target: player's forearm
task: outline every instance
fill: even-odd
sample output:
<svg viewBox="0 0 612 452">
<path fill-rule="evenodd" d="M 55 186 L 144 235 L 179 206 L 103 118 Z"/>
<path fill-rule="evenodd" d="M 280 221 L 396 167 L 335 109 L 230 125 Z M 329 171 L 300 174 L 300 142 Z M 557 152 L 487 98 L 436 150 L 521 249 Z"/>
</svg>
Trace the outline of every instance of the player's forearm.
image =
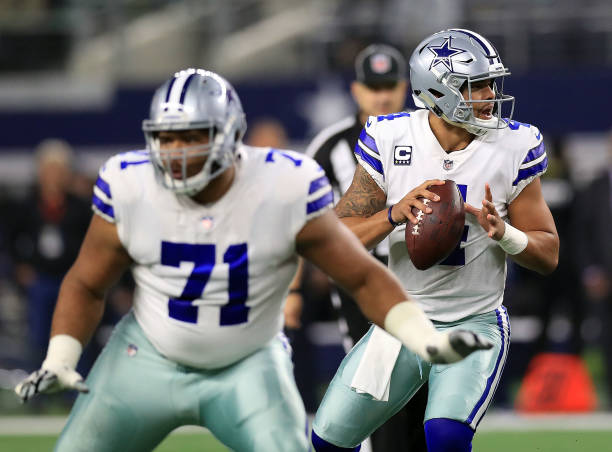
<svg viewBox="0 0 612 452">
<path fill-rule="evenodd" d="M 84 346 L 89 342 L 102 317 L 104 310 L 104 294 L 95 292 L 88 288 L 71 272 L 69 272 L 62 283 L 57 303 L 53 317 L 51 336 L 55 336 L 61 334 L 66 334 L 75 338 Z"/>
<path fill-rule="evenodd" d="M 528 240 L 527 246 L 521 253 L 510 256 L 516 263 L 524 267 L 544 275 L 549 274 L 556 269 L 558 264 L 559 252 L 559 240 L 557 234 L 545 231 L 530 231 L 526 233 Z"/>
<path fill-rule="evenodd" d="M 390 274 L 382 265 L 377 263 L 377 265 L 371 267 L 369 271 L 363 275 L 358 286 L 349 289 L 364 315 L 371 320 L 377 325 L 384 328 L 384 319 L 390 309 L 398 303 L 407 300 L 408 296 L 397 278 Z"/>
<path fill-rule="evenodd" d="M 367 218 L 354 216 L 342 216 L 337 212 L 341 220 L 359 239 L 367 249 L 372 249 L 378 245 L 393 230 L 393 226 L 389 222 L 387 216 L 387 210 L 385 209 Z"/>
</svg>

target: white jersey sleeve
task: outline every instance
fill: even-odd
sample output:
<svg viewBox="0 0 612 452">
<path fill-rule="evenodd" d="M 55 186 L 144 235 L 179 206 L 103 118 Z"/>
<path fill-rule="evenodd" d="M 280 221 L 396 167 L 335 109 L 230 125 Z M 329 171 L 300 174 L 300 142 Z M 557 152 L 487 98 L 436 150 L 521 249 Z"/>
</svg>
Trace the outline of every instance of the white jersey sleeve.
<svg viewBox="0 0 612 452">
<path fill-rule="evenodd" d="M 519 142 L 517 147 L 519 150 L 516 154 L 517 160 L 515 166 L 518 164 L 512 184 L 513 188 L 508 203 L 509 205 L 529 183 L 546 172 L 548 163 L 544 140 L 538 128 L 532 125 L 513 121 L 509 121 L 509 129 L 517 131 L 518 139 Z"/>
<path fill-rule="evenodd" d="M 378 144 L 375 137 L 378 124 L 376 117 L 370 116 L 361 132 L 355 147 L 354 152 L 358 162 L 372 178 L 380 188 L 386 191 L 384 187 L 385 176 Z"/>
<path fill-rule="evenodd" d="M 394 119 L 411 117 L 406 111 L 393 114 L 369 117 L 360 135 L 354 150 L 356 156 L 359 163 L 373 179 L 382 190 L 387 193 L 387 187 L 385 171 L 386 161 L 382 158 L 380 150 L 388 147 L 392 147 L 395 139 L 395 133 L 394 126 L 397 126 L 398 121 L 392 122 Z M 409 157 L 411 156 L 400 146 L 393 149 L 394 154 L 401 154 L 400 158 Z"/>
<path fill-rule="evenodd" d="M 134 202 L 138 201 L 142 195 L 143 187 L 138 182 L 140 178 L 132 173 L 137 172 L 152 172 L 148 150 L 138 150 L 118 154 L 109 158 L 99 171 L 92 197 L 92 208 L 94 212 L 106 220 L 116 225 L 120 240 L 128 249 L 129 235 L 130 209 Z"/>
<path fill-rule="evenodd" d="M 279 168 L 286 166 L 285 179 L 279 182 L 279 189 L 287 194 L 291 194 L 296 197 L 290 204 L 293 211 L 293 221 L 291 233 L 295 236 L 307 222 L 323 214 L 333 206 L 334 200 L 332 187 L 324 171 L 318 163 L 308 156 L 293 151 L 270 149 L 267 159 L 279 160 Z"/>
</svg>

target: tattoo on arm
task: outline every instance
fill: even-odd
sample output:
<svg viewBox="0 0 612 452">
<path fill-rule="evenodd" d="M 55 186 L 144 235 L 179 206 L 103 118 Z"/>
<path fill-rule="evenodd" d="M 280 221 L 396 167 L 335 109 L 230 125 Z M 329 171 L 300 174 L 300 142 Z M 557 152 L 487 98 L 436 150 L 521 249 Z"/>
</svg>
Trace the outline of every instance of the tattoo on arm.
<svg viewBox="0 0 612 452">
<path fill-rule="evenodd" d="M 338 217 L 369 217 L 380 211 L 385 207 L 386 201 L 386 195 L 362 166 L 358 164 L 350 187 L 335 207 L 335 211 Z"/>
</svg>

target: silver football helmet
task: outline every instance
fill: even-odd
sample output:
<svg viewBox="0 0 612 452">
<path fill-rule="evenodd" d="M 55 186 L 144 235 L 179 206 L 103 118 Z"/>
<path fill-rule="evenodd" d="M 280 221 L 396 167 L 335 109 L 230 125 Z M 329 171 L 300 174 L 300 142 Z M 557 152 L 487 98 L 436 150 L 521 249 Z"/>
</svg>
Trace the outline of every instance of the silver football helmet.
<svg viewBox="0 0 612 452">
<path fill-rule="evenodd" d="M 156 174 L 162 185 L 176 193 L 191 195 L 198 193 L 214 178 L 218 176 L 234 163 L 236 149 L 246 130 L 246 120 L 241 103 L 235 91 L 227 81 L 216 73 L 200 69 L 187 69 L 177 73 L 158 88 L 153 97 L 150 109 L 150 118 L 143 121 L 143 130 Z M 208 144 L 170 149 L 161 149 L 158 133 L 162 131 L 179 131 L 194 129 L 208 129 L 209 139 Z M 196 175 L 187 175 L 188 159 L 206 156 L 206 160 L 201 170 Z M 176 166 L 177 160 L 182 167 L 182 178 L 174 176 L 170 166 Z"/>
<path fill-rule="evenodd" d="M 474 32 L 463 29 L 448 29 L 433 34 L 422 41 L 415 49 L 410 59 L 410 81 L 416 106 L 427 108 L 439 117 L 454 125 L 460 126 L 477 135 L 481 135 L 490 129 L 497 129 L 506 127 L 513 114 L 514 106 L 514 97 L 503 94 L 503 78 L 511 73 L 503 64 L 494 46 L 484 37 Z M 472 100 L 471 83 L 492 79 L 493 83 L 492 88 L 496 98 L 490 100 Z M 494 103 L 491 119 L 482 119 L 475 117 L 473 107 L 477 103 Z M 460 92 L 467 87 L 467 99 Z"/>
</svg>

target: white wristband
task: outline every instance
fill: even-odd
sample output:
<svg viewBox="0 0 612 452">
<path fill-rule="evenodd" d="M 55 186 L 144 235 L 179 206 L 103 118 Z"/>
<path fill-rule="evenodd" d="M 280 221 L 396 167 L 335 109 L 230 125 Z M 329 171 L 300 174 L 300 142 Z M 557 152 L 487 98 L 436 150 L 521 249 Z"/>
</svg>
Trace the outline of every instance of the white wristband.
<svg viewBox="0 0 612 452">
<path fill-rule="evenodd" d="M 507 223 L 506 222 L 504 235 L 502 237 L 498 242 L 499 246 L 509 255 L 515 255 L 520 253 L 527 247 L 528 243 L 528 236 L 522 231 L 518 229 Z"/>
<path fill-rule="evenodd" d="M 438 339 L 442 340 L 442 335 L 438 333 L 431 321 L 429 320 L 423 311 L 415 302 L 410 301 L 406 301 L 397 304 L 390 309 L 385 318 L 384 323 L 385 330 L 400 340 L 405 346 L 425 359 L 429 361 L 429 355 L 426 349 L 427 345 L 437 345 Z"/>
<path fill-rule="evenodd" d="M 54 368 L 57 366 L 65 366 L 71 369 L 75 369 L 82 352 L 82 344 L 75 337 L 65 334 L 54 335 L 50 340 L 46 357 L 43 363 L 43 368 Z"/>
</svg>

